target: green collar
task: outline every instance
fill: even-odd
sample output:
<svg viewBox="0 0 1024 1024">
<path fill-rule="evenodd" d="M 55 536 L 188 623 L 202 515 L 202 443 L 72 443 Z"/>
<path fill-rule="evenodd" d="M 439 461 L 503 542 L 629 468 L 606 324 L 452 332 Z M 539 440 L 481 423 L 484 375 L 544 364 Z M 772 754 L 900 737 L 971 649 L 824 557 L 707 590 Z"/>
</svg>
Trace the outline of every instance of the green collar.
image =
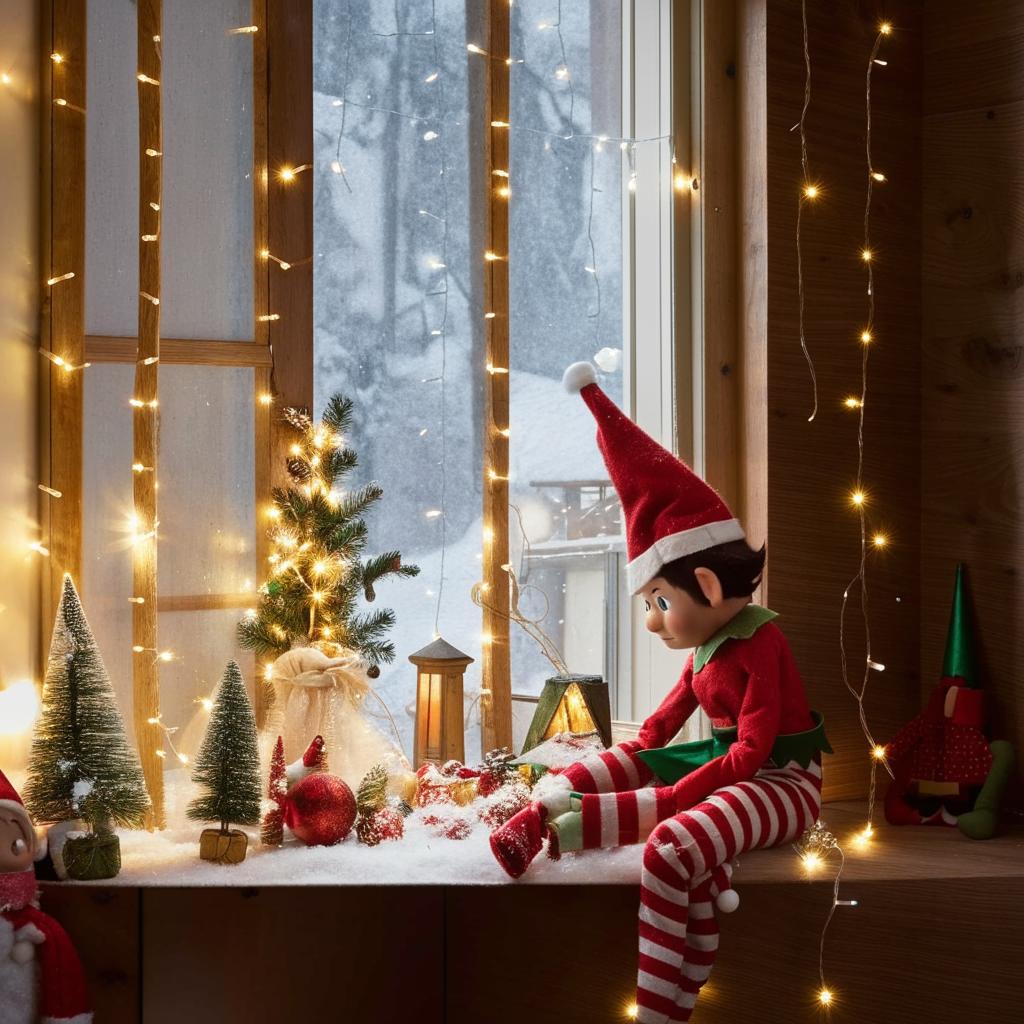
<svg viewBox="0 0 1024 1024">
<path fill-rule="evenodd" d="M 693 669 L 694 674 L 699 673 L 711 659 L 723 643 L 729 639 L 749 639 L 761 626 L 777 617 L 777 612 L 755 604 L 748 604 L 707 641 L 696 648 L 694 652 Z"/>
</svg>

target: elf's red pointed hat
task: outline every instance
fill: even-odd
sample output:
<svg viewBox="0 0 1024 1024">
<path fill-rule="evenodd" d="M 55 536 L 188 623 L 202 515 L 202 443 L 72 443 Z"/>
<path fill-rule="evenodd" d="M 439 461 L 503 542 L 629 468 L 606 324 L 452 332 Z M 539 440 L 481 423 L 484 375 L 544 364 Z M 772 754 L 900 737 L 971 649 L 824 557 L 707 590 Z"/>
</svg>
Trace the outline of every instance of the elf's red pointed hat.
<svg viewBox="0 0 1024 1024">
<path fill-rule="evenodd" d="M 629 585 L 634 595 L 656 577 L 667 562 L 728 542 L 744 539 L 744 531 L 720 496 L 681 461 L 657 443 L 621 411 L 597 385 L 595 369 L 586 362 L 569 365 L 562 380 L 567 391 L 580 394 L 597 420 L 597 442 L 623 508 L 629 560 L 627 567 Z"/>
</svg>

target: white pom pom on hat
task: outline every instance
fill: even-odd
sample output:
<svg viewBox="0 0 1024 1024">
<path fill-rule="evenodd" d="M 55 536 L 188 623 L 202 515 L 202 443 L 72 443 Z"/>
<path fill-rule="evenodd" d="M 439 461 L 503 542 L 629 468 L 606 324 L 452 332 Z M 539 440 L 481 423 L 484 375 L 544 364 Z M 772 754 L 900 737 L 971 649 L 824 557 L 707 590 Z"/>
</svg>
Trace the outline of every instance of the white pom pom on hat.
<svg viewBox="0 0 1024 1024">
<path fill-rule="evenodd" d="M 570 365 L 564 372 L 562 382 L 566 391 L 574 395 L 581 392 L 584 387 L 597 382 L 596 371 L 590 362 L 577 362 Z"/>
</svg>

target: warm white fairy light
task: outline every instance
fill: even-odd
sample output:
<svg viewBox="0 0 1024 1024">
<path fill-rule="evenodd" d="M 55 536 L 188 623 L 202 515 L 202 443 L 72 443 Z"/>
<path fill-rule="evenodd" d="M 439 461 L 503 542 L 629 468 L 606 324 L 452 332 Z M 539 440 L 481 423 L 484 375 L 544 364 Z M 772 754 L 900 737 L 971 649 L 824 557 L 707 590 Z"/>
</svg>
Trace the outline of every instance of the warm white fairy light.
<svg viewBox="0 0 1024 1024">
<path fill-rule="evenodd" d="M 254 25 L 246 25 L 227 30 L 227 35 L 252 35 L 258 33 L 258 26 Z"/>
<path fill-rule="evenodd" d="M 136 77 L 139 82 L 156 86 L 160 85 L 159 81 L 143 73 L 139 73 Z"/>
<path fill-rule="evenodd" d="M 44 484 L 37 484 L 38 490 L 39 490 L 54 498 L 61 498 L 63 495 L 61 491 Z"/>
<path fill-rule="evenodd" d="M 75 272 L 69 272 L 49 278 L 46 282 L 48 286 L 52 286 L 62 282 L 75 278 Z"/>
<path fill-rule="evenodd" d="M 806 120 L 811 100 L 811 66 L 806 5 L 806 0 L 801 0 L 802 33 L 805 76 L 804 98 L 798 123 L 803 187 L 797 199 L 797 208 L 795 237 L 797 272 L 798 312 L 798 333 L 801 349 L 807 365 L 812 387 L 812 408 L 807 422 L 811 422 L 816 418 L 818 407 L 818 390 L 815 366 L 807 343 L 805 325 L 805 292 L 803 268 L 802 233 L 803 209 L 806 203 L 814 201 L 818 195 L 818 188 L 811 180 L 809 164 L 806 125 Z"/>
<path fill-rule="evenodd" d="M 45 557 L 48 557 L 50 553 L 49 549 L 40 541 L 34 541 L 29 544 L 29 549 Z"/>
</svg>

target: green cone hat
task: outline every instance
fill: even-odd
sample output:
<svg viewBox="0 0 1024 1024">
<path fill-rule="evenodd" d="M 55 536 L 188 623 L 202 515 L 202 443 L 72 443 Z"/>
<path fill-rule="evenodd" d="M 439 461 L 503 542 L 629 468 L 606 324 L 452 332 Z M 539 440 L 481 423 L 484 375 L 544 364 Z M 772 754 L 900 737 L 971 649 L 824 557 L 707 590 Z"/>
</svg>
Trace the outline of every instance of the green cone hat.
<svg viewBox="0 0 1024 1024">
<path fill-rule="evenodd" d="M 978 687 L 980 683 L 974 641 L 971 609 L 967 591 L 963 564 L 959 563 L 956 570 L 953 598 L 942 670 L 943 677 L 961 678 L 969 687 Z"/>
</svg>

